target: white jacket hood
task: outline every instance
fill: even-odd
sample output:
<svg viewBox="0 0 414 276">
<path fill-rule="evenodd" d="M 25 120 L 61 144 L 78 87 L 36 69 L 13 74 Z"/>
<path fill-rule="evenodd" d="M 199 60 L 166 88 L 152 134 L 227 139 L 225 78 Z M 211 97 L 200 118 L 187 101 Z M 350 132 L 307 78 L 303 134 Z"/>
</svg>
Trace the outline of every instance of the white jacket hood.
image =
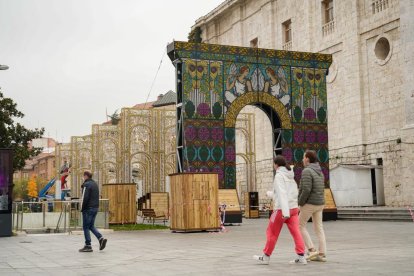
<svg viewBox="0 0 414 276">
<path fill-rule="evenodd" d="M 290 216 L 290 209 L 298 208 L 298 189 L 297 184 L 294 179 L 294 175 L 293 170 L 288 170 L 284 167 L 279 167 L 276 173 L 273 184 L 273 193 L 268 193 L 269 195 L 273 194 L 274 210 L 282 210 L 282 214 L 286 217 Z"/>
<path fill-rule="evenodd" d="M 290 170 L 290 171 L 285 168 L 287 167 L 279 167 L 277 171 L 277 173 L 279 173 L 285 177 L 290 180 L 294 180 L 294 174 L 293 170 Z"/>
</svg>

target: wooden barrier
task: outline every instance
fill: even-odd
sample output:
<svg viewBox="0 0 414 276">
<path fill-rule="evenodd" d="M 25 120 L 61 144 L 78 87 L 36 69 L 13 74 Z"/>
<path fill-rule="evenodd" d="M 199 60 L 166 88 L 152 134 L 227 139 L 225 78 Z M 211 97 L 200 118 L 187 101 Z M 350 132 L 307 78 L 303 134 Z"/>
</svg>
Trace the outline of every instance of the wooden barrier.
<svg viewBox="0 0 414 276">
<path fill-rule="evenodd" d="M 214 173 L 185 173 L 181 174 L 174 174 L 170 175 L 170 208 L 171 206 L 170 227 L 172 231 L 189 231 L 212 230 L 217 230 L 220 228 L 220 224 L 218 208 L 218 175 Z"/>
<path fill-rule="evenodd" d="M 154 193 L 150 193 L 149 202 L 149 209 L 153 209 L 157 216 L 161 215 L 165 215 L 165 217 L 168 217 L 169 209 L 169 197 L 168 193 L 162 192 L 152 192 Z"/>
<path fill-rule="evenodd" d="M 246 192 L 245 195 L 245 205 L 244 214 L 245 218 L 258 218 L 260 217 L 259 212 L 259 203 L 258 192 Z"/>
<path fill-rule="evenodd" d="M 329 220 L 337 220 L 337 210 L 336 206 L 331 189 L 329 188 L 325 188 L 324 192 L 325 202 L 325 207 L 323 211 L 323 219 L 324 221 Z"/>
<path fill-rule="evenodd" d="M 153 209 L 157 212 L 161 212 L 167 214 L 168 214 L 169 208 L 169 194 L 165 192 L 154 192 L 152 193 L 148 193 L 144 196 L 140 197 L 137 202 L 138 204 L 137 208 L 140 212 L 143 209 Z"/>
<path fill-rule="evenodd" d="M 239 198 L 236 189 L 219 189 L 218 194 L 219 204 L 220 206 L 225 205 L 225 215 L 224 222 L 225 224 L 238 223 L 242 223 L 242 213 L 239 201 Z"/>
<path fill-rule="evenodd" d="M 102 195 L 104 199 L 109 199 L 109 224 L 130 223 L 136 223 L 137 216 L 136 209 L 136 184 L 128 184 L 130 183 L 122 184 L 102 184 Z"/>
</svg>

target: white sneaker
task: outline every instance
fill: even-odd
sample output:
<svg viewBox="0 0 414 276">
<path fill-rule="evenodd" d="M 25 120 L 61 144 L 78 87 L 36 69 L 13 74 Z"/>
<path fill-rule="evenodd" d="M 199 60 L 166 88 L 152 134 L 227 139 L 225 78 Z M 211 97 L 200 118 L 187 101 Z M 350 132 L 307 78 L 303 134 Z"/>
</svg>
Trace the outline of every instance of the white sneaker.
<svg viewBox="0 0 414 276">
<path fill-rule="evenodd" d="M 307 260 L 306 260 L 305 256 L 302 256 L 298 255 L 297 258 L 291 261 L 290 260 L 290 264 L 300 264 L 305 265 L 307 264 Z"/>
<path fill-rule="evenodd" d="M 260 264 L 267 265 L 269 264 L 270 256 L 268 256 L 264 254 L 262 255 L 254 255 L 253 258 L 254 259 Z"/>
</svg>

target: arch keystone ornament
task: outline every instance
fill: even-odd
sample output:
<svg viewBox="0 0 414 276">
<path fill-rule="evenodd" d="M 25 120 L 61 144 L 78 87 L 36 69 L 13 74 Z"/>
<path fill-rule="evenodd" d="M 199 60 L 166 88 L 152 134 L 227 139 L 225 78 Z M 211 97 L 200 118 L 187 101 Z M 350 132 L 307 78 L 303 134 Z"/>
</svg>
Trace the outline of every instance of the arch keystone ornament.
<svg viewBox="0 0 414 276">
<path fill-rule="evenodd" d="M 237 117 L 242 109 L 246 106 L 249 105 L 265 104 L 272 108 L 278 115 L 282 125 L 280 126 L 284 129 L 291 129 L 292 127 L 291 119 L 288 111 L 281 101 L 275 97 L 267 93 L 261 92 L 248 92 L 240 96 L 232 103 L 226 113 L 224 125 L 228 128 L 229 127 L 235 127 Z"/>
<path fill-rule="evenodd" d="M 246 105 L 254 105 L 260 108 L 269 116 L 274 132 L 274 145 L 277 153 L 283 155 L 295 165 L 295 179 L 301 179 L 303 152 L 309 148 L 317 151 L 321 159 L 321 165 L 325 172 L 329 171 L 329 164 L 327 133 L 327 100 L 326 77 L 332 59 L 332 55 L 302 52 L 295 52 L 198 43 L 191 43 L 175 41 L 167 46 L 167 52 L 176 69 L 177 113 L 177 172 L 220 172 L 220 188 L 236 188 L 236 154 L 235 127 L 237 116 Z"/>
</svg>

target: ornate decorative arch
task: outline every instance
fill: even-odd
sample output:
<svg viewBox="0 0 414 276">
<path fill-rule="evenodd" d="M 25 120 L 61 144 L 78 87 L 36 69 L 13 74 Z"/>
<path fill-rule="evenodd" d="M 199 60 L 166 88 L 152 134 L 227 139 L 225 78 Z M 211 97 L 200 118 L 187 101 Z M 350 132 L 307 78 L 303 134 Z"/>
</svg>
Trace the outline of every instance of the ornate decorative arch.
<svg viewBox="0 0 414 276">
<path fill-rule="evenodd" d="M 299 179 L 303 166 L 301 162 L 301 154 L 303 150 L 310 147 L 321 152 L 324 161 L 322 165 L 327 185 L 329 176 L 327 123 L 326 76 L 327 70 L 332 61 L 332 56 L 323 54 L 240 47 L 233 46 L 179 42 L 175 41 L 168 46 L 168 54 L 176 69 L 178 126 L 177 131 L 177 163 L 179 172 L 211 171 L 219 174 L 220 188 L 235 188 L 236 178 L 236 139 L 235 130 L 237 117 L 246 105 L 261 105 L 266 113 L 270 113 L 274 128 L 281 128 L 275 141 L 281 154 L 295 165 L 295 178 Z M 192 158 L 187 158 L 190 149 Z M 220 158 L 224 150 L 224 158 Z"/>
<path fill-rule="evenodd" d="M 292 127 L 291 118 L 286 108 L 281 101 L 280 101 L 275 97 L 267 93 L 261 92 L 247 92 L 234 100 L 234 101 L 227 110 L 224 125 L 226 127 L 231 128 L 235 127 L 237 117 L 240 112 L 245 106 L 255 104 L 262 103 L 267 105 L 271 107 L 277 114 L 281 122 L 281 127 L 284 129 L 291 129 Z"/>
</svg>

